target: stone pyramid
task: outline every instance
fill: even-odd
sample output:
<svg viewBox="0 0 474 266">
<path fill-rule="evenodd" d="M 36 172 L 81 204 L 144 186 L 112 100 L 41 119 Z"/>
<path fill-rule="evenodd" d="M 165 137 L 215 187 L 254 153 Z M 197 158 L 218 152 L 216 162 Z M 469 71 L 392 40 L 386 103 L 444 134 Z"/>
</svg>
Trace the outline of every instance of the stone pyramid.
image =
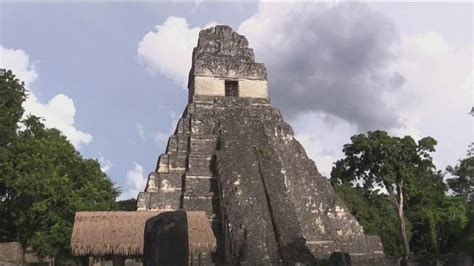
<svg viewBox="0 0 474 266">
<path fill-rule="evenodd" d="M 270 104 L 267 87 L 267 74 L 264 64 L 255 63 L 253 50 L 249 48 L 247 39 L 227 26 L 216 26 L 200 32 L 198 43 L 192 54 L 192 66 L 189 76 L 189 102 L 178 124 L 175 132 L 169 139 L 166 153 L 159 157 L 156 170 L 149 175 L 146 190 L 139 194 L 137 205 L 138 211 L 153 210 L 200 210 L 206 212 L 218 242 L 218 250 L 213 255 L 215 264 L 313 264 L 329 258 L 335 251 L 349 254 L 353 265 L 375 265 L 384 258 L 383 249 L 379 237 L 365 235 L 362 227 L 336 194 L 327 179 L 320 174 L 315 164 L 307 155 L 303 147 L 295 138 L 291 127 L 283 121 L 280 111 Z"/>
</svg>

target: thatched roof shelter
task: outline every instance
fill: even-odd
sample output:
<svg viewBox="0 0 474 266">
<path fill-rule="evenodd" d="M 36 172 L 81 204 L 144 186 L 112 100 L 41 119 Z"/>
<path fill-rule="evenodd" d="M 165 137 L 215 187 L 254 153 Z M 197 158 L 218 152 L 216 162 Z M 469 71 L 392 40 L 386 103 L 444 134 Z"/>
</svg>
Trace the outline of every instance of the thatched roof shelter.
<svg viewBox="0 0 474 266">
<path fill-rule="evenodd" d="M 76 256 L 103 256 L 107 255 L 130 256 L 138 256 L 143 255 L 144 232 L 145 224 L 148 219 L 162 213 L 159 211 L 141 211 L 132 212 L 118 211 L 116 212 L 77 212 L 75 218 L 74 226 L 71 241 L 72 253 Z M 214 250 L 216 246 L 216 240 L 212 231 L 210 222 L 204 212 L 196 211 L 187 211 L 188 228 L 188 243 L 190 252 L 194 253 L 199 252 L 209 252 Z"/>
</svg>

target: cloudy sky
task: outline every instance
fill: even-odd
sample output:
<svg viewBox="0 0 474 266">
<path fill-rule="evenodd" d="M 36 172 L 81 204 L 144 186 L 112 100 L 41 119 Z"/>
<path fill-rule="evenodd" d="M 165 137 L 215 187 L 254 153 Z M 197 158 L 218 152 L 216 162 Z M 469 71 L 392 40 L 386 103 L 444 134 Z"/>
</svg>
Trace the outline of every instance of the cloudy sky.
<svg viewBox="0 0 474 266">
<path fill-rule="evenodd" d="M 334 161 L 342 157 L 342 146 L 350 141 L 352 135 L 378 129 L 386 130 L 395 135 L 410 135 L 417 139 L 430 135 L 439 141 L 434 157 L 437 167 L 441 170 L 465 156 L 469 144 L 473 141 L 473 119 L 468 114 L 473 102 L 473 3 L 467 3 L 248 3 L 212 3 L 199 1 L 186 3 L 97 3 L 57 3 L 0 3 L 0 68 L 11 68 L 26 84 L 30 95 L 24 106 L 27 112 L 44 117 L 46 126 L 59 128 L 85 157 L 96 158 L 107 173 L 123 191 L 121 198 L 135 197 L 145 186 L 145 177 L 154 169 L 158 155 L 164 152 L 166 143 L 185 107 L 187 100 L 186 80 L 191 62 L 191 53 L 201 29 L 217 24 L 226 24 L 247 37 L 256 54 L 257 61 L 267 64 L 270 96 L 273 104 L 282 110 L 285 120 L 293 126 L 297 136 L 324 175 L 328 175 Z"/>
</svg>

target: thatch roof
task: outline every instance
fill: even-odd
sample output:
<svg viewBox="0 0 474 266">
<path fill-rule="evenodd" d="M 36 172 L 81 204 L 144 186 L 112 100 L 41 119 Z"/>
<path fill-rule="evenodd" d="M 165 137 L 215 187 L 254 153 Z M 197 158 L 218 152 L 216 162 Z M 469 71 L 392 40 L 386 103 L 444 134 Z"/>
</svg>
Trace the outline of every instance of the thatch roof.
<svg viewBox="0 0 474 266">
<path fill-rule="evenodd" d="M 7 242 L 5 243 L 0 243 L 0 264 L 3 263 L 9 262 L 14 263 L 22 263 L 23 261 L 23 250 L 21 244 L 17 242 Z"/>
<path fill-rule="evenodd" d="M 92 256 L 115 255 L 128 256 L 143 255 L 144 230 L 145 224 L 148 219 L 162 213 L 159 211 L 140 211 L 132 212 L 118 211 L 116 212 L 77 212 L 75 219 L 71 242 L 72 253 L 76 256 Z M 215 249 L 216 245 L 216 241 L 209 222 L 205 213 L 198 211 L 186 211 L 188 222 L 188 243 L 190 252 L 209 252 Z"/>
<path fill-rule="evenodd" d="M 212 230 L 211 225 L 209 221 L 205 212 L 201 211 L 187 211 L 188 231 L 188 240 L 189 250 L 191 253 L 215 251 L 216 247 L 216 239 Z"/>
</svg>

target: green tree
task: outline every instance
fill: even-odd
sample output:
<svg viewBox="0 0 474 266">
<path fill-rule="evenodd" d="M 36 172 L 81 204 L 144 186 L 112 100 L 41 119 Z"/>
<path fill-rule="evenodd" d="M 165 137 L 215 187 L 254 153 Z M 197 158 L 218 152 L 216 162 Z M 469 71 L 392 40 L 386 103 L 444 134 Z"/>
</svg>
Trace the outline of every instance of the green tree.
<svg viewBox="0 0 474 266">
<path fill-rule="evenodd" d="M 4 72 L 0 78 L 0 147 L 5 148 L 16 135 L 17 125 L 22 116 L 24 111 L 21 105 L 27 95 L 24 87 L 24 83 L 17 79 L 11 70 L 9 70 Z"/>
<path fill-rule="evenodd" d="M 450 251 L 451 247 L 461 237 L 468 222 L 467 212 L 463 201 L 458 198 L 449 197 L 444 195 L 437 200 L 433 199 L 429 202 L 420 202 L 408 204 L 410 211 L 407 211 L 407 218 L 410 222 L 412 226 L 411 233 L 412 237 L 410 241 L 410 245 L 413 251 L 418 257 L 433 258 L 442 253 Z M 430 187 L 420 188 L 420 190 L 430 190 Z"/>
<path fill-rule="evenodd" d="M 7 187 L 5 183 L 5 177 L 11 174 L 11 169 L 4 167 L 8 162 L 12 152 L 8 149 L 17 136 L 18 123 L 23 115 L 23 109 L 21 106 L 22 102 L 25 100 L 26 94 L 24 83 L 17 79 L 11 70 L 4 71 L 2 68 L 2 74 L 0 77 L 0 203 L 11 197 L 11 192 Z M 0 208 L 0 241 L 5 241 L 5 236 L 13 232 L 12 224 L 6 219 L 7 213 L 4 208 Z"/>
<path fill-rule="evenodd" d="M 460 196 L 466 201 L 470 200 L 470 196 L 474 191 L 474 156 L 470 156 L 466 158 L 461 160 L 460 160 L 458 164 L 454 167 L 450 166 L 447 167 L 447 172 L 451 174 L 454 178 L 447 179 L 447 182 L 450 188 L 454 192 L 456 196 Z"/>
<path fill-rule="evenodd" d="M 123 200 L 117 202 L 118 210 L 125 211 L 136 211 L 137 207 L 136 209 L 137 204 L 136 201 L 138 201 L 134 198 L 129 198 L 131 199 Z"/>
<path fill-rule="evenodd" d="M 59 259 L 69 253 L 69 245 L 72 228 L 76 211 L 87 211 L 112 210 L 116 208 L 115 199 L 118 193 L 111 180 L 100 170 L 100 166 L 96 160 L 84 159 L 58 130 L 45 128 L 38 117 L 32 116 L 20 122 L 22 112 L 20 99 L 24 99 L 24 89 L 10 71 L 7 76 L 0 77 L 0 94 L 12 99 L 4 99 L 5 102 L 15 102 L 7 109 L 0 109 L 0 116 L 12 116 L 5 121 L 12 121 L 8 124 L 2 124 L 2 130 L 6 132 L 13 132 L 8 141 L 0 149 L 0 184 L 4 184 L 0 194 L 0 241 L 19 241 L 25 247 L 30 246 L 42 256 L 55 256 Z M 23 125 L 20 131 L 17 126 L 19 122 Z M 5 79 L 10 80 L 18 85 L 8 83 Z"/>
<path fill-rule="evenodd" d="M 398 219 L 396 214 L 393 210 L 392 204 L 386 195 L 375 193 L 369 193 L 360 186 L 353 186 L 349 184 L 336 184 L 332 184 L 336 192 L 346 204 L 350 211 L 357 219 L 362 226 L 367 234 L 376 235 L 380 236 L 384 247 L 385 254 L 390 256 L 399 257 L 403 255 L 403 248 L 399 236 L 399 232 Z"/>
<path fill-rule="evenodd" d="M 471 144 L 468 151 L 466 158 L 459 160 L 459 163 L 455 167 L 448 166 L 446 170 L 454 177 L 447 179 L 448 186 L 453 191 L 454 197 L 456 197 L 464 203 L 466 207 L 469 220 L 468 224 L 462 233 L 462 236 L 458 239 L 454 245 L 454 250 L 455 250 L 473 253 L 474 249 L 474 145 Z"/>
<path fill-rule="evenodd" d="M 365 191 L 374 191 L 376 194 L 380 190 L 388 192 L 388 198 L 396 211 L 399 224 L 399 231 L 403 248 L 403 262 L 407 262 L 411 252 L 407 230 L 407 223 L 405 215 L 406 191 L 411 189 L 410 186 L 420 177 L 426 176 L 426 173 L 431 173 L 435 170 L 430 153 L 435 151 L 436 141 L 430 137 L 424 138 L 416 142 L 411 137 L 407 136 L 401 138 L 389 136 L 385 131 L 373 131 L 366 134 L 355 135 L 351 138 L 352 143 L 344 145 L 343 151 L 346 157 L 336 162 L 331 174 L 333 183 L 346 184 L 350 184 L 354 182 L 361 184 Z"/>
</svg>

